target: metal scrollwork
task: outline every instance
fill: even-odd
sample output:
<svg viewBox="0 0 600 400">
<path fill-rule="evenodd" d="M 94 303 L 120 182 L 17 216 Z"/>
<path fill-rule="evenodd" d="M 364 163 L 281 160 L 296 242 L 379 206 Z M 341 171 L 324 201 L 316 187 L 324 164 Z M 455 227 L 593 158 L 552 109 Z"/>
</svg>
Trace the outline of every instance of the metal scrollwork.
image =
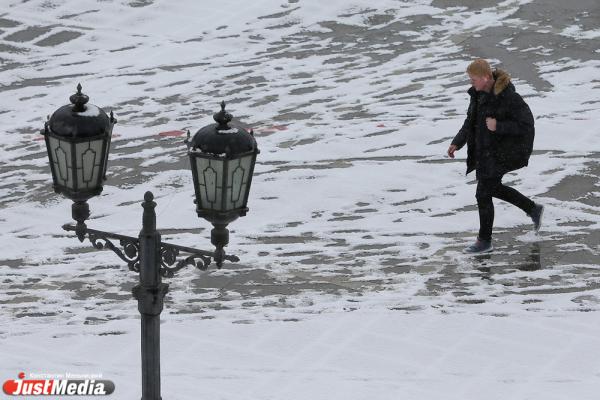
<svg viewBox="0 0 600 400">
<path fill-rule="evenodd" d="M 176 259 L 179 254 L 179 249 L 174 248 L 170 246 L 166 246 L 162 245 L 160 249 L 160 256 L 161 266 L 166 268 L 167 267 L 174 264 L 176 261 Z"/>
<path fill-rule="evenodd" d="M 130 238 L 120 238 L 120 244 L 124 250 L 122 251 L 113 244 L 109 238 L 101 234 L 101 232 L 88 230 L 88 237 L 93 246 L 97 249 L 101 250 L 106 248 L 111 250 L 120 258 L 127 263 L 129 269 L 135 272 L 139 272 L 140 265 L 139 250 L 139 243 L 137 240 Z"/>
<path fill-rule="evenodd" d="M 191 266 L 206 272 L 213 259 L 217 261 L 217 267 L 220 268 L 220 262 L 227 260 L 233 262 L 239 262 L 239 258 L 233 255 L 226 255 L 222 248 L 212 252 L 161 242 L 160 245 L 160 276 L 169 278 L 173 277 L 175 273 L 187 266 Z M 83 237 L 87 236 L 94 248 L 99 250 L 106 249 L 110 249 L 120 258 L 127 263 L 129 269 L 136 272 L 140 273 L 140 241 L 136 238 L 128 236 L 90 229 L 84 226 L 82 233 Z M 64 225 L 63 230 L 77 232 L 77 227 L 73 225 Z M 190 254 L 185 258 L 177 260 L 181 253 Z M 118 240 L 122 249 L 118 248 L 111 240 Z"/>
<path fill-rule="evenodd" d="M 179 249 L 167 244 L 162 243 L 160 251 L 161 261 L 161 267 L 160 272 L 163 277 L 168 278 L 173 277 L 175 273 L 187 266 L 192 266 L 204 271 L 207 270 L 211 262 L 211 257 L 203 254 L 193 254 L 177 262 L 177 257 L 179 254 Z M 176 263 L 178 264 L 171 268 L 170 266 Z"/>
</svg>

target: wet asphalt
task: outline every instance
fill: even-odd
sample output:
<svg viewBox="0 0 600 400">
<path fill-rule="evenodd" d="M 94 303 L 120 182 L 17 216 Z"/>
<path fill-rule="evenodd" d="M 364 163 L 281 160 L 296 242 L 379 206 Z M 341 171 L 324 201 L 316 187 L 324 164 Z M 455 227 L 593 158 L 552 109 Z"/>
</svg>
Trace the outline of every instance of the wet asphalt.
<svg viewBox="0 0 600 400">
<path fill-rule="evenodd" d="M 426 259 L 407 258 L 369 240 L 367 231 L 364 247 L 345 254 L 346 244 L 336 239 L 322 245 L 308 231 L 305 235 L 256 236 L 256 244 L 266 243 L 273 244 L 314 243 L 314 250 L 299 254 L 271 256 L 288 269 L 284 274 L 243 264 L 227 264 L 220 273 L 203 273 L 185 284 L 173 282 L 173 290 L 185 290 L 205 297 L 183 303 L 168 297 L 167 306 L 173 314 L 205 313 L 206 309 L 215 310 L 232 308 L 232 301 L 242 299 L 241 307 L 251 310 L 266 308 L 283 309 L 290 307 L 289 300 L 312 292 L 348 298 L 359 299 L 367 294 L 393 292 L 402 287 L 407 276 L 420 276 L 423 282 L 422 289 L 414 295 L 423 299 L 422 305 L 408 306 L 398 305 L 397 309 L 410 312 L 424 308 L 438 297 L 450 298 L 443 307 L 466 307 L 500 297 L 521 296 L 523 304 L 531 304 L 533 310 L 539 296 L 572 293 L 573 310 L 584 311 L 595 310 L 600 303 L 600 299 L 589 292 L 600 288 L 600 232 L 586 228 L 591 221 L 564 222 L 569 235 L 541 234 L 537 239 L 526 241 L 514 240 L 527 233 L 531 228 L 525 221 L 521 227 L 495 231 L 495 253 L 465 259 L 458 253 L 473 236 L 473 231 L 453 236 L 454 244 L 440 250 Z M 461 58 L 479 56 L 503 60 L 501 66 L 542 92 L 553 90 L 552 84 L 536 71 L 535 63 L 569 58 L 583 60 L 597 59 L 600 40 L 576 40 L 557 34 L 575 22 L 586 29 L 596 29 L 600 23 L 600 3 L 596 0 L 563 1 L 553 0 L 535 0 L 522 6 L 514 17 L 526 21 L 521 27 L 505 26 L 485 29 L 474 36 L 456 36 L 451 39 L 461 48 L 454 57 Z M 32 305 L 39 300 L 37 289 L 63 291 L 75 301 L 95 300 L 107 303 L 130 299 L 130 291 L 135 282 L 131 275 L 115 284 L 106 277 L 90 286 L 88 276 L 78 276 L 66 281 L 45 276 L 24 279 L 18 270 L 36 268 L 25 260 L 0 260 L 9 273 L 2 277 L 3 289 L 12 298 L 0 302 L 9 308 L 15 318 L 53 316 L 45 312 L 39 312 Z M 379 30 L 366 31 L 331 21 L 326 26 L 332 30 L 327 33 L 299 33 L 292 39 L 310 42 L 314 37 L 331 39 L 333 45 L 321 51 L 329 55 L 338 53 L 341 61 L 367 51 L 385 36 L 389 37 L 405 28 L 418 29 L 436 23 L 431 17 L 422 16 L 405 23 L 407 27 L 386 25 Z M 540 197 L 588 206 L 590 218 L 598 218 L 599 199 L 594 193 L 600 185 L 600 152 L 588 155 L 585 174 L 568 176 Z M 24 52 L 22 45 L 53 46 L 75 39 L 80 33 L 66 29 L 42 40 L 35 40 L 49 31 L 45 26 L 23 26 L 22 30 L 1 38 L 0 53 Z M 118 157 L 111 165 L 111 183 L 120 187 L 142 184 L 161 170 L 187 169 L 186 160 L 157 163 L 147 168 L 146 174 L 136 173 L 136 158 Z M 7 208 L 19 201 L 47 202 L 54 198 L 45 181 L 25 180 L 16 183 L 0 184 L 0 188 L 10 189 L 10 194 L 0 197 L 0 208 Z M 126 147 L 116 142 L 113 151 L 117 156 L 126 156 L 154 146 L 162 146 L 165 154 L 180 155 L 182 138 L 164 138 Z M 2 83 L 0 93 L 24 87 L 50 88 L 59 83 L 55 77 L 41 77 Z M 464 7 L 475 9 L 497 5 L 496 1 L 434 0 L 432 5 L 443 8 Z M 35 164 L 41 154 L 20 158 L 20 166 L 39 176 L 48 172 Z M 374 253 L 381 259 L 381 273 L 376 277 L 355 266 L 365 266 Z M 344 168 L 357 160 L 332 159 L 313 165 L 315 169 Z M 542 44 L 551 51 L 541 53 L 509 50 L 503 41 L 511 37 L 511 48 L 526 49 Z M 18 169 L 0 163 L 0 177 L 19 177 Z M 291 55 L 282 42 L 280 51 L 272 51 L 272 57 L 303 57 L 299 51 Z M 344 54 L 340 51 L 351 37 L 362 37 L 362 41 Z M 101 318 L 87 316 L 84 323 L 95 323 L 120 316 L 116 311 Z M 335 257 L 321 253 L 318 246 L 339 247 L 341 252 Z M 349 118 L 372 117 L 360 108 L 348 109 Z M 291 111 L 278 117 L 282 123 L 295 118 L 311 118 Z M 271 171 L 284 171 L 297 168 L 294 164 L 273 163 Z M 19 23 L 6 16 L 0 16 L 0 30 Z M 1 70 L 16 70 L 27 67 L 16 63 L 2 62 Z M 106 272 L 121 269 L 116 261 L 114 266 L 94 266 L 92 270 Z M 388 61 L 384 55 L 372 58 L 374 65 Z M 547 33 L 535 32 L 531 27 L 548 26 Z M 131 2 L 132 7 L 143 7 L 152 1 Z M 356 215 L 342 214 L 338 218 L 352 218 Z M 541 275 L 529 274 L 537 271 L 550 271 Z M 285 260 L 293 255 L 294 265 Z M 329 273 L 321 273 L 325 265 Z M 414 49 L 407 44 L 406 52 Z M 74 248 L 75 256 L 82 251 Z M 171 229 L 170 234 L 182 233 Z"/>
</svg>

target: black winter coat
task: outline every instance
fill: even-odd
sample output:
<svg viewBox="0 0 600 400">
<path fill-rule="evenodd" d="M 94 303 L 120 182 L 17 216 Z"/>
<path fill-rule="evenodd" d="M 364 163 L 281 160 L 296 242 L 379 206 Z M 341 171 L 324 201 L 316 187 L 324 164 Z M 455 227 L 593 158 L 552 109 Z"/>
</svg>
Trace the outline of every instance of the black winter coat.
<svg viewBox="0 0 600 400">
<path fill-rule="evenodd" d="M 472 87 L 468 91 L 470 102 L 466 118 L 462 127 L 451 143 L 460 149 L 467 143 L 467 174 L 476 169 L 478 178 L 482 178 L 500 176 L 508 172 L 527 166 L 532 151 L 535 132 L 533 116 L 529 107 L 515 89 L 508 74 L 500 70 L 495 70 L 493 74 L 495 81 L 493 89 L 490 93 L 478 92 Z M 485 121 L 487 117 L 495 118 L 497 122 L 496 132 L 488 131 Z"/>
</svg>

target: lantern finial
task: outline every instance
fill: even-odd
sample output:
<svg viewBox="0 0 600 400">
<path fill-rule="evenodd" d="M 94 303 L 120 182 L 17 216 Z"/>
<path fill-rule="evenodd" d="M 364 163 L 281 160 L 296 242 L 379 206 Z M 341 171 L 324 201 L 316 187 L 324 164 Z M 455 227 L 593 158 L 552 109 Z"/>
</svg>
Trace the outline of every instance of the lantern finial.
<svg viewBox="0 0 600 400">
<path fill-rule="evenodd" d="M 82 112 L 86 110 L 85 105 L 89 100 L 89 99 L 90 98 L 81 92 L 82 88 L 80 82 L 77 86 L 77 93 L 69 97 L 72 104 L 74 104 L 73 111 L 78 112 Z"/>
<path fill-rule="evenodd" d="M 229 113 L 225 111 L 226 104 L 224 100 L 221 103 L 221 111 L 213 115 L 214 120 L 220 125 L 217 128 L 217 130 L 227 130 L 231 128 L 227 125 L 233 118 L 233 116 Z"/>
</svg>

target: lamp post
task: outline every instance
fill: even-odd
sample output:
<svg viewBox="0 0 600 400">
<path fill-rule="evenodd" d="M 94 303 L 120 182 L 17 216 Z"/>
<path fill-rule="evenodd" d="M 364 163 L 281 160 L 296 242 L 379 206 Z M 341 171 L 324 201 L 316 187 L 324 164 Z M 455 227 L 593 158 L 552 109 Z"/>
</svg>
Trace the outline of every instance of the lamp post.
<svg viewBox="0 0 600 400">
<path fill-rule="evenodd" d="M 211 241 L 216 250 L 212 252 L 162 242 L 160 233 L 156 229 L 155 199 L 151 192 L 146 192 L 143 203 L 142 228 L 137 238 L 88 228 L 85 222 L 90 216 L 88 200 L 101 193 L 105 179 L 113 126 L 117 123 L 112 112 L 108 115 L 100 108 L 88 103 L 89 98 L 81 92 L 82 88 L 79 84 L 76 93 L 70 97 L 71 103 L 56 110 L 45 124 L 41 133 L 45 136 L 54 190 L 73 200 L 72 215 L 77 225 L 64 225 L 62 229 L 75 232 L 81 243 L 87 238 L 96 249 L 110 249 L 128 264 L 129 269 L 139 274 L 139 284 L 133 288 L 133 297 L 137 299 L 141 322 L 142 400 L 161 400 L 160 379 L 160 315 L 168 285 L 162 282 L 162 277 L 171 277 L 182 268 L 190 265 L 205 271 L 213 258 L 220 269 L 224 260 L 238 262 L 239 258 L 225 253 L 224 248 L 228 243 L 229 233 L 226 225 L 248 212 L 247 203 L 254 166 L 259 151 L 252 133 L 236 125 L 230 125 L 233 116 L 225 111 L 225 103 L 221 102 L 221 111 L 213 116 L 216 122 L 199 130 L 191 140 L 189 131 L 186 142 L 192 167 L 197 215 L 212 223 Z M 179 257 L 180 253 L 186 254 L 185 258 Z M 120 247 L 114 244 L 118 239 Z"/>
</svg>

